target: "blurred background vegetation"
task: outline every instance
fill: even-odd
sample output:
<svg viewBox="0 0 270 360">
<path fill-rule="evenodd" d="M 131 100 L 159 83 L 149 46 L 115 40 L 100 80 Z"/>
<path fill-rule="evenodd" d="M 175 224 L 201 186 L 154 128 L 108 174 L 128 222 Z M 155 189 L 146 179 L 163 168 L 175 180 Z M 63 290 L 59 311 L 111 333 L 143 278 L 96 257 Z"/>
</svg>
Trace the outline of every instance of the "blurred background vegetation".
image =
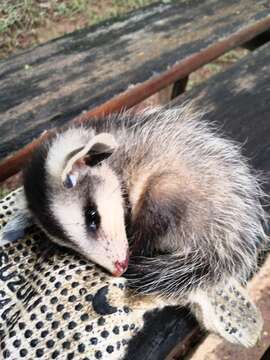
<svg viewBox="0 0 270 360">
<path fill-rule="evenodd" d="M 24 49 L 47 41 L 51 39 L 109 18 L 116 17 L 134 9 L 151 4 L 157 0 L 0 0 L 0 59 L 9 55 L 17 50 Z"/>
<path fill-rule="evenodd" d="M 157 0 L 0 0 L 0 60 L 14 53 L 34 46 L 71 32 L 97 23 L 104 20 L 120 16 L 132 10 L 158 2 Z M 188 89 L 227 67 L 245 55 L 246 51 L 242 49 L 237 49 L 226 54 L 220 58 L 191 74 L 188 85 Z M 163 2 L 170 2 L 171 0 L 163 0 Z M 187 1 L 185 0 L 173 0 L 175 1 Z"/>
</svg>

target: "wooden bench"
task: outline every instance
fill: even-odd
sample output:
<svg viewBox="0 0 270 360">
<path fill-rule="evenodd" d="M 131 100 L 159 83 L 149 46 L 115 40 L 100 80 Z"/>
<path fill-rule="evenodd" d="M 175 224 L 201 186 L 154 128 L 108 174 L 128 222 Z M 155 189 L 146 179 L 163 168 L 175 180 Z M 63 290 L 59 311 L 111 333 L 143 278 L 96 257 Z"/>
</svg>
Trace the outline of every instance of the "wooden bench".
<svg viewBox="0 0 270 360">
<path fill-rule="evenodd" d="M 269 29 L 270 24 L 268 0 L 241 0 L 237 2 L 224 0 L 191 0 L 183 1 L 161 2 L 142 10 L 135 11 L 121 20 L 103 24 L 76 32 L 0 62 L 0 159 L 21 148 L 47 129 L 64 124 L 86 110 L 92 110 L 83 117 L 87 119 L 94 115 L 115 111 L 135 105 L 165 87 L 176 82 L 173 92 L 174 96 L 183 89 L 188 75 L 193 71 L 229 50 L 250 40 Z M 26 161 L 25 153 L 21 152 L 22 156 L 0 167 L 0 180 L 15 173 Z"/>
<path fill-rule="evenodd" d="M 17 153 L 13 153 L 40 135 L 44 130 L 63 125 L 78 115 L 77 121 L 88 121 L 93 116 L 131 107 L 164 88 L 174 84 L 169 98 L 174 97 L 184 90 L 188 75 L 193 71 L 234 47 L 244 45 L 252 48 L 260 41 L 259 34 L 269 40 L 268 31 L 270 27 L 270 5 L 268 0 L 221 1 L 215 0 L 192 0 L 185 2 L 164 2 L 132 13 L 121 20 L 109 22 L 74 33 L 0 62 L 0 160 L 0 179 L 4 180 L 21 169 L 41 138 Z M 229 69 L 174 100 L 172 106 L 193 98 L 199 108 L 209 109 L 208 118 L 218 123 L 224 131 L 225 135 L 243 143 L 245 152 L 257 169 L 269 171 L 270 166 L 269 145 L 270 119 L 270 45 L 266 44 Z M 170 308 L 157 316 L 149 316 L 143 336 L 131 340 L 126 360 L 178 359 L 200 338 L 201 332 L 195 321 L 184 308 L 179 310 Z M 265 183 L 265 189 L 269 192 L 270 183 Z M 9 158 L 3 159 L 12 153 Z"/>
</svg>

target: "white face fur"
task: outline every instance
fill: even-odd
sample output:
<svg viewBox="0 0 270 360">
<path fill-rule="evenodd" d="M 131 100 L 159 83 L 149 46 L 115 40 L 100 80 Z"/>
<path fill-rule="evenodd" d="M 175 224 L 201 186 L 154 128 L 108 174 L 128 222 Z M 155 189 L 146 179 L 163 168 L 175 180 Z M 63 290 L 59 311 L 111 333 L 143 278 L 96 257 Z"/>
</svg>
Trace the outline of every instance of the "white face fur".
<svg viewBox="0 0 270 360">
<path fill-rule="evenodd" d="M 66 239 L 52 238 L 56 243 L 73 249 L 82 254 L 92 261 L 102 266 L 114 275 L 119 276 L 126 270 L 128 263 L 128 244 L 125 227 L 124 216 L 124 209 L 120 182 L 117 176 L 102 158 L 108 157 L 117 145 L 113 137 L 105 133 L 97 135 L 87 139 L 85 133 L 77 129 L 71 129 L 68 136 L 59 136 L 49 151 L 46 165 L 51 193 L 50 203 L 52 214 L 63 230 Z M 71 136 L 73 141 L 71 147 L 70 140 Z M 65 146 L 68 138 L 69 144 Z"/>
</svg>

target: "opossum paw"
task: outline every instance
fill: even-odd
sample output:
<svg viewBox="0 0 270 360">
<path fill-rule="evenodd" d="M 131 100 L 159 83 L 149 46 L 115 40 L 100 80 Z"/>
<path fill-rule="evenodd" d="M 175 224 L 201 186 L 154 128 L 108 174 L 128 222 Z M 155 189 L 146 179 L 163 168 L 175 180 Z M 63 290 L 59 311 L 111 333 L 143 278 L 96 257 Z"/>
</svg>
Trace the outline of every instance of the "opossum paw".
<svg viewBox="0 0 270 360">
<path fill-rule="evenodd" d="M 246 347 L 251 347 L 255 345 L 259 339 L 261 334 L 263 323 L 260 312 L 255 305 L 251 302 L 243 288 L 238 284 L 234 282 L 230 282 L 227 286 L 217 287 L 208 291 L 199 290 L 190 297 L 195 305 L 195 311 L 205 328 L 210 331 L 215 332 L 228 341 L 232 343 L 239 344 Z M 198 308 L 196 309 L 196 304 Z"/>
</svg>

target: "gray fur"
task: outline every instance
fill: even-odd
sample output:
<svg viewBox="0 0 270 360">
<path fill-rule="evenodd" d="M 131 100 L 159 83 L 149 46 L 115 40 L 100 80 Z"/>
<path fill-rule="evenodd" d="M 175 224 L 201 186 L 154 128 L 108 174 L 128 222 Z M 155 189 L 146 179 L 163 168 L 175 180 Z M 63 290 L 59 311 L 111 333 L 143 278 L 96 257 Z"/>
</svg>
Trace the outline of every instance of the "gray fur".
<svg viewBox="0 0 270 360">
<path fill-rule="evenodd" d="M 258 252 L 265 246 L 266 236 L 264 232 L 266 217 L 261 202 L 263 195 L 259 182 L 241 152 L 240 146 L 219 136 L 216 131 L 205 122 L 200 114 L 192 111 L 190 107 L 186 106 L 181 108 L 166 110 L 160 109 L 148 110 L 139 114 L 125 113 L 96 121 L 88 128 L 71 128 L 67 132 L 59 134 L 50 144 L 45 166 L 50 196 L 50 206 L 53 215 L 62 226 L 65 236 L 51 238 L 65 246 L 65 240 L 70 235 L 66 220 L 61 222 L 61 216 L 70 205 L 74 206 L 73 214 L 82 212 L 83 202 L 88 191 L 94 198 L 98 207 L 103 204 L 102 219 L 110 218 L 110 225 L 115 224 L 116 219 L 122 227 L 125 214 L 128 218 L 129 226 L 128 230 L 129 240 L 134 253 L 129 273 L 130 283 L 137 292 L 162 294 L 167 298 L 180 303 L 180 299 L 192 299 L 192 294 L 203 292 L 203 296 L 196 296 L 197 302 L 203 304 L 212 296 L 212 290 L 229 282 L 245 283 L 248 277 L 256 268 Z M 77 148 L 86 146 L 89 141 L 100 133 L 108 133 L 113 136 L 117 145 L 110 156 L 95 168 L 84 167 L 76 172 L 76 179 L 72 191 L 65 189 L 61 177 L 66 164 L 65 159 Z M 74 231 L 71 237 L 74 245 L 66 244 L 92 259 L 86 249 L 87 241 L 82 245 L 82 237 L 74 240 Z M 110 239 L 112 252 L 120 245 L 116 229 L 114 238 Z M 84 232 L 83 216 L 78 216 L 76 228 Z M 114 178 L 115 188 L 106 188 L 108 181 L 105 174 Z M 234 340 L 227 336 L 230 341 L 242 343 L 246 345 L 254 344 L 254 340 Z M 223 335 L 221 327 L 212 325 L 213 330 Z M 112 210 L 112 201 L 118 202 L 119 207 Z M 251 339 L 257 339 L 261 326 L 257 326 L 256 335 Z M 131 211 L 124 204 L 127 197 Z M 50 233 L 50 229 L 45 228 L 46 233 Z M 145 234 L 149 234 L 149 238 L 145 239 Z M 166 224 L 166 231 L 161 227 Z M 103 265 L 101 259 L 98 264 Z M 28 197 L 30 210 L 31 203 Z"/>
</svg>

